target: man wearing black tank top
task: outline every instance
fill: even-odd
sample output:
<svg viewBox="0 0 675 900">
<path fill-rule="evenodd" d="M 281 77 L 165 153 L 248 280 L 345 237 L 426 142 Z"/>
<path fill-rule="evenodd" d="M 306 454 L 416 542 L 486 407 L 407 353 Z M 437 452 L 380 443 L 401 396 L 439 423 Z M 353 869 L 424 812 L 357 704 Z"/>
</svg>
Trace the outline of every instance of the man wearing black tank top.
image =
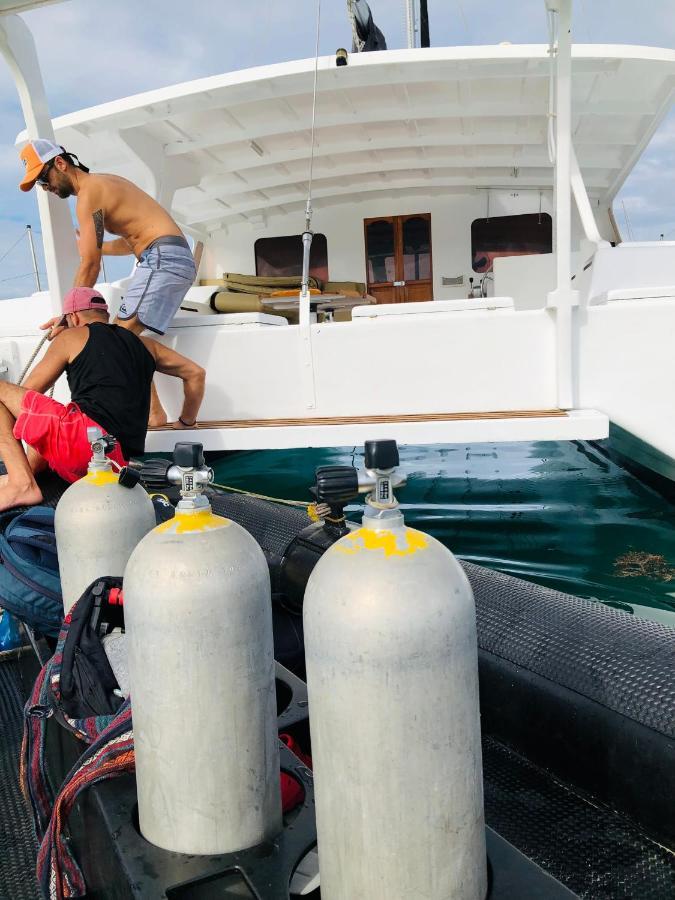
<svg viewBox="0 0 675 900">
<path fill-rule="evenodd" d="M 108 308 L 102 295 L 92 288 L 76 287 L 65 296 L 63 309 L 69 327 L 55 337 L 43 359 L 35 366 L 22 387 L 0 381 L 0 454 L 8 472 L 0 481 L 0 510 L 39 503 L 43 498 L 33 474 L 46 465 L 71 483 L 85 474 L 91 454 L 86 428 L 95 426 L 115 437 L 119 443 L 109 456 L 122 466 L 130 457 L 143 454 L 150 406 L 150 390 L 155 370 L 183 380 L 184 400 L 179 421 L 195 422 L 204 392 L 205 372 L 199 365 L 152 339 L 137 336 L 128 329 L 109 323 Z M 51 387 L 64 371 L 67 375 L 72 401 L 66 406 L 44 395 L 44 391 Z M 20 440 L 29 445 L 28 455 L 24 453 Z"/>
</svg>

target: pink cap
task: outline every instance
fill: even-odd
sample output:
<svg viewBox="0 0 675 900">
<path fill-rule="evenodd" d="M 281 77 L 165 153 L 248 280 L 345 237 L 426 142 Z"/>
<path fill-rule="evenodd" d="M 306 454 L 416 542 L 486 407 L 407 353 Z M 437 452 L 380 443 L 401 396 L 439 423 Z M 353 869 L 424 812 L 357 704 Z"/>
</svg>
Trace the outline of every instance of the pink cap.
<svg viewBox="0 0 675 900">
<path fill-rule="evenodd" d="M 104 297 L 95 289 L 84 287 L 75 287 L 68 291 L 63 300 L 63 313 L 68 314 L 92 309 L 104 312 L 108 312 L 108 308 Z"/>
</svg>

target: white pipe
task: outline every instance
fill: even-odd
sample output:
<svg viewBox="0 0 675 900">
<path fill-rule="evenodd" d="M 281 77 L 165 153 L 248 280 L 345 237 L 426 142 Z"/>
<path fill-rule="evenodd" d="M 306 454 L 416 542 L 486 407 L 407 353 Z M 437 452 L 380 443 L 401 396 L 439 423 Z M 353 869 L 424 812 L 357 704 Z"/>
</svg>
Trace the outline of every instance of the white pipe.
<svg viewBox="0 0 675 900">
<path fill-rule="evenodd" d="M 54 134 L 35 46 L 31 33 L 23 20 L 15 15 L 0 16 L 0 51 L 7 61 L 16 85 L 24 116 L 29 140 L 39 137 L 54 140 Z M 79 262 L 69 205 L 40 189 L 36 189 L 51 306 L 54 314 L 61 314 L 61 299 L 71 286 Z M 21 172 L 17 152 L 17 190 Z"/>
<path fill-rule="evenodd" d="M 572 190 L 586 239 L 598 245 L 607 243 L 600 234 L 585 186 L 573 145 L 570 145 L 571 184 Z"/>
<path fill-rule="evenodd" d="M 556 92 L 555 216 L 556 289 L 548 295 L 547 306 L 555 311 L 556 339 L 557 399 L 559 409 L 569 409 L 574 407 L 575 384 L 574 379 L 574 348 L 573 307 L 578 306 L 578 292 L 571 290 L 571 24 L 572 0 L 561 0 L 557 3 L 559 16 L 558 43 L 556 62 Z"/>
<path fill-rule="evenodd" d="M 416 28 L 415 21 L 415 11 L 414 6 L 415 0 L 405 0 L 406 16 L 406 23 L 407 45 L 409 49 L 415 48 L 416 44 L 415 33 Z"/>
</svg>

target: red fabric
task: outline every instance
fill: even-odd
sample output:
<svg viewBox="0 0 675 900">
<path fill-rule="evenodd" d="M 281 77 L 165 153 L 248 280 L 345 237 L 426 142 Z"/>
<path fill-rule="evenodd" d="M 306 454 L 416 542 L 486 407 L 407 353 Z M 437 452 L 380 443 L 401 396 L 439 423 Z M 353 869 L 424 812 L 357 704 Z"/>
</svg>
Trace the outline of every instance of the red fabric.
<svg viewBox="0 0 675 900">
<path fill-rule="evenodd" d="M 289 774 L 282 771 L 280 775 L 282 806 L 282 811 L 285 813 L 290 811 L 304 801 L 304 790 L 299 782 Z M 282 733 L 278 736 L 294 754 L 311 770 L 312 766 L 312 759 L 302 751 L 297 743 L 292 736 L 286 733 Z"/>
<path fill-rule="evenodd" d="M 13 430 L 14 437 L 34 448 L 60 477 L 71 483 L 81 478 L 86 474 L 91 455 L 91 447 L 87 435 L 87 428 L 95 427 L 105 432 L 101 426 L 83 413 L 75 403 L 70 403 L 66 406 L 36 391 L 27 391 L 23 398 L 21 411 Z M 122 466 L 127 463 L 118 444 L 108 457 Z"/>
</svg>

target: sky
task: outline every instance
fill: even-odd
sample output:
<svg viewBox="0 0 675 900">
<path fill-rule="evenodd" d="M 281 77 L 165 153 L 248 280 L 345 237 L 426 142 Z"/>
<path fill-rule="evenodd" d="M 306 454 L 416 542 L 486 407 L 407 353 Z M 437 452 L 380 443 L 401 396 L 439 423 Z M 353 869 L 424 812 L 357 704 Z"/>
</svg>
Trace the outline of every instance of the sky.
<svg viewBox="0 0 675 900">
<path fill-rule="evenodd" d="M 253 66 L 314 56 L 317 0 L 190 0 L 115 0 L 69 0 L 23 14 L 35 38 L 50 108 L 54 116 L 136 93 L 196 78 Z M 0 68 L 0 297 L 23 296 L 35 289 L 25 224 L 33 226 L 41 266 L 40 226 L 34 192 L 23 194 L 16 188 L 22 172 L 14 142 L 24 124 L 13 80 L 3 59 Z M 544 0 L 428 0 L 431 43 L 435 46 L 465 44 L 542 43 L 547 40 Z M 675 236 L 675 113 L 668 115 L 616 200 L 615 215 L 624 237 L 644 240 Z M 574 0 L 574 41 L 582 43 L 627 43 L 675 48 L 675 4 L 670 0 Z M 321 54 L 331 54 L 339 47 L 352 47 L 346 0 L 321 0 Z M 406 47 L 404 0 L 370 0 L 371 10 L 391 49 Z M 129 271 L 129 261 L 109 260 L 108 277 L 121 277 Z"/>
</svg>

